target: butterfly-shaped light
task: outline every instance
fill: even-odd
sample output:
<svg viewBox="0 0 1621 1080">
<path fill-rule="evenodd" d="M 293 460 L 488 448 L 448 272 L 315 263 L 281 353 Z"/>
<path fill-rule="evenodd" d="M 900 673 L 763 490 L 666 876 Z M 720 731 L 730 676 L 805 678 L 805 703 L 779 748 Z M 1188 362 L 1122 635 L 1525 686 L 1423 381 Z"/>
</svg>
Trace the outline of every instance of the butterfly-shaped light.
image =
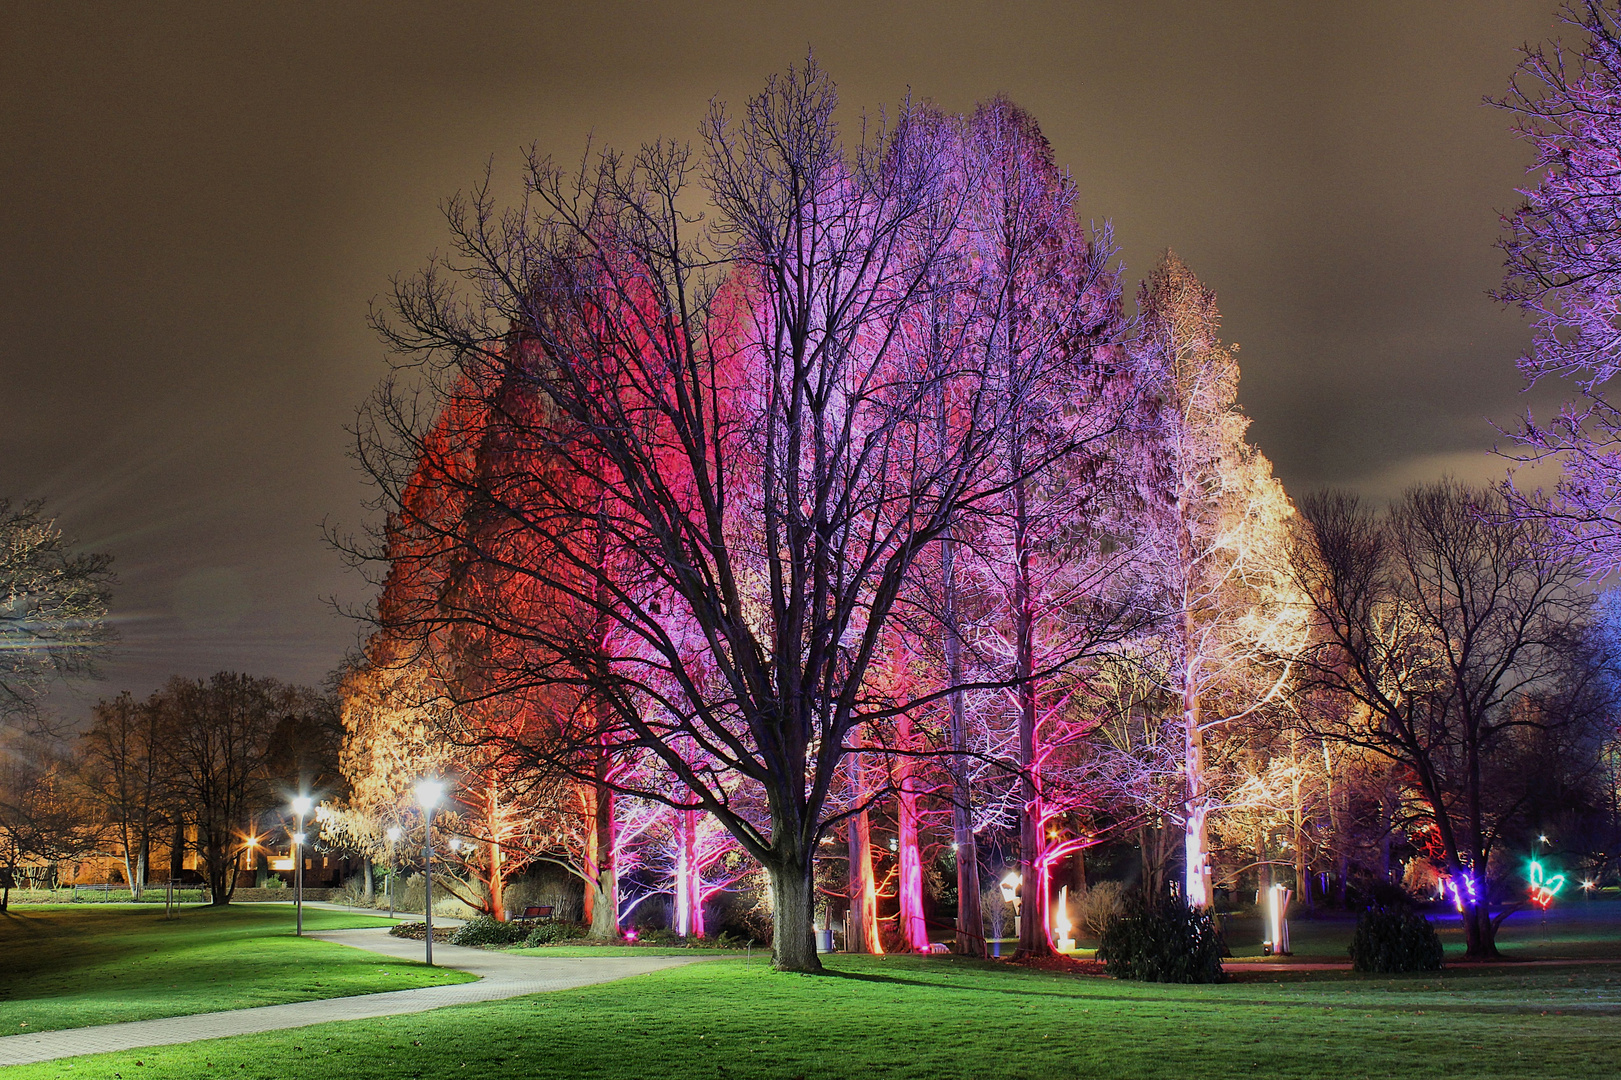
<svg viewBox="0 0 1621 1080">
<path fill-rule="evenodd" d="M 1546 910 L 1567 881 L 1563 874 L 1547 876 L 1540 862 L 1533 859 L 1530 863 L 1530 897 L 1533 903 Z"/>
</svg>

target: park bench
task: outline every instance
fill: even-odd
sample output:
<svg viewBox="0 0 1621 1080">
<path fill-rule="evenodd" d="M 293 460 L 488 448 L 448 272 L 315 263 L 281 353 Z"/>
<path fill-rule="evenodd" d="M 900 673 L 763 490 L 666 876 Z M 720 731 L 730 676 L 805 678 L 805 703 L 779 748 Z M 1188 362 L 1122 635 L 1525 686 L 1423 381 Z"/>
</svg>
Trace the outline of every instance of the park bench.
<svg viewBox="0 0 1621 1080">
<path fill-rule="evenodd" d="M 517 924 L 526 926 L 539 922 L 551 922 L 554 915 L 554 906 L 527 906 L 524 910 L 522 916 L 514 920 Z"/>
</svg>

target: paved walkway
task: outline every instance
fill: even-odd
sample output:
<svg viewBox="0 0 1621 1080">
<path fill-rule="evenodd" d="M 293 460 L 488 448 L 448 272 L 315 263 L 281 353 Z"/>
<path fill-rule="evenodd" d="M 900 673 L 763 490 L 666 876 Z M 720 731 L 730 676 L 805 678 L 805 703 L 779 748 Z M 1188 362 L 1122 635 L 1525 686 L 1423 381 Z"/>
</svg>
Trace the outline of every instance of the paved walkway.
<svg viewBox="0 0 1621 1080">
<path fill-rule="evenodd" d="M 1449 958 L 1444 969 L 1436 974 L 1452 974 L 1462 970 L 1488 968 L 1510 970 L 1528 967 L 1606 965 L 1621 965 L 1621 960 L 1600 958 L 1536 959 L 1529 960 L 1509 959 L 1477 961 Z M 1247 973 L 1325 971 L 1352 971 L 1354 966 L 1349 962 L 1309 961 L 1277 961 L 1245 958 L 1223 960 L 1223 967 L 1228 973 L 1243 972 Z"/>
<path fill-rule="evenodd" d="M 554 958 L 511 955 L 436 943 L 434 950 L 436 964 L 480 975 L 476 982 L 89 1027 L 0 1037 L 0 1066 L 19 1065 L 66 1057 L 250 1034 L 330 1022 L 421 1012 L 450 1005 L 480 1002 L 601 983 L 697 961 L 705 957 L 640 957 Z M 308 935 L 401 959 L 422 960 L 424 943 L 388 936 L 386 928 L 337 931 Z"/>
</svg>

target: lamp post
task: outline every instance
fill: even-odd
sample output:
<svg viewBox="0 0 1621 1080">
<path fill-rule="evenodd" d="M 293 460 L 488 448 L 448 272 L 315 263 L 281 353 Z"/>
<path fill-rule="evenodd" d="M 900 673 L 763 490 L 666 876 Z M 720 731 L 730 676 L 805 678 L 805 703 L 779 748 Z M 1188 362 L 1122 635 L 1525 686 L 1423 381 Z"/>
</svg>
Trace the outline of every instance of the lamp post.
<svg viewBox="0 0 1621 1080">
<path fill-rule="evenodd" d="M 387 885 L 388 889 L 389 915 L 391 919 L 394 915 L 394 894 L 396 871 L 396 850 L 398 841 L 401 836 L 401 829 L 397 826 L 391 826 L 386 830 L 386 835 L 389 845 L 389 868 L 390 872 Z"/>
<path fill-rule="evenodd" d="M 425 912 L 425 924 L 426 964 L 433 966 L 433 938 L 431 876 L 432 846 L 431 839 L 431 826 L 433 810 L 443 796 L 443 784 L 436 780 L 422 780 L 416 785 L 415 794 L 424 812 Z"/>
<path fill-rule="evenodd" d="M 294 837 L 295 903 L 296 923 L 295 934 L 301 936 L 302 932 L 302 896 L 303 862 L 302 848 L 305 842 L 304 819 L 311 809 L 313 804 L 309 796 L 300 794 L 292 800 L 291 807 L 297 819 L 297 825 Z"/>
</svg>

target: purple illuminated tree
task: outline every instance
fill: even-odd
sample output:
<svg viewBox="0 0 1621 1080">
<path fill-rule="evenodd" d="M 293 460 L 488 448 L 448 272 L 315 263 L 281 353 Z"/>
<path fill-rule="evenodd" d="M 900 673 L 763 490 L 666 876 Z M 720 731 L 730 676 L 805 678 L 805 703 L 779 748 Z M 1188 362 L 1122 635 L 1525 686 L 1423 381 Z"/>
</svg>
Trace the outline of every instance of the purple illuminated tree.
<svg viewBox="0 0 1621 1080">
<path fill-rule="evenodd" d="M 1562 471 L 1553 499 L 1544 501 L 1530 491 L 1513 495 L 1516 511 L 1545 519 L 1554 537 L 1581 556 L 1595 576 L 1621 570 L 1621 411 L 1611 399 L 1612 382 L 1621 370 L 1621 7 L 1606 0 L 1578 0 L 1567 6 L 1562 19 L 1582 36 L 1578 47 L 1555 43 L 1527 48 L 1501 106 L 1519 115 L 1518 133 L 1537 150 L 1531 174 L 1541 177 L 1534 187 L 1521 190 L 1526 202 L 1505 218 L 1506 279 L 1498 298 L 1520 306 L 1534 318 L 1535 342 L 1518 364 L 1529 386 L 1548 378 L 1570 380 L 1577 394 L 1550 422 L 1539 422 L 1529 413 L 1517 433 L 1522 462 L 1555 461 Z"/>
</svg>

